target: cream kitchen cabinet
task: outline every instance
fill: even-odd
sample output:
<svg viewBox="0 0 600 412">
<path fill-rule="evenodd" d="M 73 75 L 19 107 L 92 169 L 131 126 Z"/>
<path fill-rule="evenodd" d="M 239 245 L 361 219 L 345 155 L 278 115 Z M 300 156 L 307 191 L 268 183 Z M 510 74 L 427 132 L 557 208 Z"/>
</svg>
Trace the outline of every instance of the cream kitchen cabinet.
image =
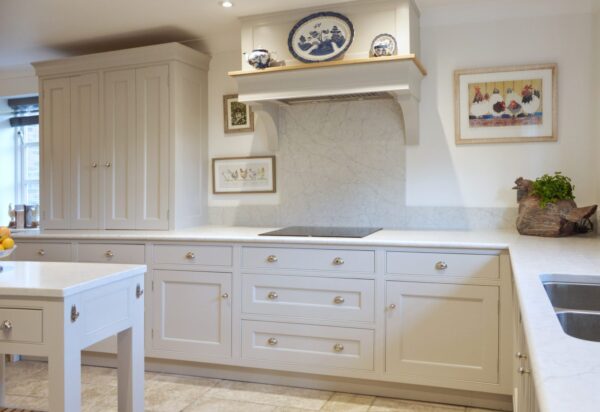
<svg viewBox="0 0 600 412">
<path fill-rule="evenodd" d="M 176 42 L 160 45 L 96 54 L 33 64 L 40 79 L 41 101 L 40 117 L 41 131 L 41 226 L 46 229 L 131 229 L 164 230 L 197 225 L 203 222 L 207 155 L 205 150 L 207 105 L 206 100 L 208 57 Z"/>
</svg>

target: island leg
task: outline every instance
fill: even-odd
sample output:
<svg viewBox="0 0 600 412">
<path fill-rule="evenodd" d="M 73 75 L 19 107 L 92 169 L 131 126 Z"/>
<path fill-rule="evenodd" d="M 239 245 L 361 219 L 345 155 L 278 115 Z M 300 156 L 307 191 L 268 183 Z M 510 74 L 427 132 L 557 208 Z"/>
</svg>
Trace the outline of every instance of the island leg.
<svg viewBox="0 0 600 412">
<path fill-rule="evenodd" d="M 73 345 L 65 344 L 62 351 L 49 354 L 48 360 L 49 376 L 49 412 L 77 412 L 81 410 L 81 350 Z"/>
<path fill-rule="evenodd" d="M 6 355 L 4 354 L 0 354 L 0 406 L 5 406 L 5 384 L 6 376 L 5 359 Z"/>
</svg>

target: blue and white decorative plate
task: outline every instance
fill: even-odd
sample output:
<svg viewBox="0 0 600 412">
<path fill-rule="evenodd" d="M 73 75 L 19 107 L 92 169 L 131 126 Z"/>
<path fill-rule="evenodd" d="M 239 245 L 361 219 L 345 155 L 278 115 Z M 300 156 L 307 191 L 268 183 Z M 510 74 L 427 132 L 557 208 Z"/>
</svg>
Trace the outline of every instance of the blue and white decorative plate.
<svg viewBox="0 0 600 412">
<path fill-rule="evenodd" d="M 333 12 L 319 12 L 308 16 L 300 20 L 292 29 L 289 34 L 288 41 L 288 46 L 290 51 L 294 57 L 303 62 L 308 63 L 321 62 L 331 60 L 345 53 L 352 43 L 354 35 L 354 29 L 351 21 L 345 16 L 341 14 Z"/>
</svg>

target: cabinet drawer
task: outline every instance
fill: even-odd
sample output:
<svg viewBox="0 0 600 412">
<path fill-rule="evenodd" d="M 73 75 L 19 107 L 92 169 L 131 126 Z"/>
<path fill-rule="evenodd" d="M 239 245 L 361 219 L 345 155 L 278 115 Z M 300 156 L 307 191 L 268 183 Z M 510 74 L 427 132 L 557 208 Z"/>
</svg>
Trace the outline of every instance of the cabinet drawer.
<svg viewBox="0 0 600 412">
<path fill-rule="evenodd" d="M 375 269 L 374 256 L 374 251 L 348 250 L 291 248 L 276 248 L 244 247 L 242 264 L 245 269 L 258 268 L 304 270 L 314 270 L 348 272 L 354 272 L 373 273 Z"/>
<path fill-rule="evenodd" d="M 386 263 L 386 270 L 388 274 L 411 275 L 438 275 L 468 277 L 499 278 L 499 257 L 495 255 L 451 254 L 407 252 L 387 252 Z"/>
<path fill-rule="evenodd" d="M 6 308 L 0 307 L 0 341 L 15 342 L 42 343 L 42 309 Z"/>
<path fill-rule="evenodd" d="M 78 244 L 78 261 L 83 262 L 87 262 L 133 264 L 141 264 L 145 263 L 145 249 L 144 245 L 121 244 L 97 243 Z"/>
<path fill-rule="evenodd" d="M 270 360 L 323 367 L 332 367 L 373 370 L 374 333 L 372 330 L 296 324 L 289 324 L 272 322 L 242 321 L 242 357 L 248 359 Z"/>
<path fill-rule="evenodd" d="M 161 264 L 195 265 L 208 266 L 232 266 L 232 247 L 228 246 L 210 246 L 188 245 L 156 245 L 154 248 L 154 264 Z"/>
<path fill-rule="evenodd" d="M 23 261 L 72 261 L 71 248 L 71 243 L 52 243 L 36 242 L 32 243 L 26 242 L 19 242 L 17 250 L 15 252 L 16 260 Z"/>
<path fill-rule="evenodd" d="M 243 274 L 243 291 L 242 308 L 245 313 L 277 315 L 323 319 L 373 322 L 374 318 L 374 281 L 353 279 L 284 276 L 272 275 L 257 275 Z"/>
</svg>

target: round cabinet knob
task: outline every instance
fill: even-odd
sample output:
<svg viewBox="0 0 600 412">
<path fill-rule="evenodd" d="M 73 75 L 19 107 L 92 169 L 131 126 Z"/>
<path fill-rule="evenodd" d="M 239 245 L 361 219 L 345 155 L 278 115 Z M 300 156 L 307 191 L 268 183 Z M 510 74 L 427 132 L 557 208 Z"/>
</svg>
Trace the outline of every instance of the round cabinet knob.
<svg viewBox="0 0 600 412">
<path fill-rule="evenodd" d="M 334 299 L 334 303 L 337 304 L 342 304 L 346 301 L 345 300 L 342 296 L 336 296 Z"/>
<path fill-rule="evenodd" d="M 344 264 L 344 260 L 342 258 L 338 257 L 336 257 L 335 259 L 334 257 L 333 264 L 336 265 L 342 265 Z"/>
<path fill-rule="evenodd" d="M 333 348 L 335 352 L 342 352 L 344 350 L 344 346 L 342 344 L 336 343 L 338 344 L 335 344 Z"/>
<path fill-rule="evenodd" d="M 104 166 L 107 168 L 110 168 L 112 165 L 112 163 L 107 161 Z"/>
<path fill-rule="evenodd" d="M 516 355 L 517 358 L 520 359 L 527 359 L 527 355 L 523 353 L 519 352 L 517 352 Z"/>
<path fill-rule="evenodd" d="M 9 320 L 4 320 L 1 324 L 1 328 L 5 330 L 11 330 L 13 326 L 11 321 Z"/>
<path fill-rule="evenodd" d="M 97 162 L 92 162 L 91 167 L 93 168 L 97 168 L 98 164 Z"/>
<path fill-rule="evenodd" d="M 41 249 L 37 251 L 38 255 L 43 256 L 46 254 L 45 250 L 43 249 Z"/>
<path fill-rule="evenodd" d="M 186 258 L 191 260 L 194 259 L 195 259 L 195 254 L 192 252 L 188 252 L 185 256 Z"/>
<path fill-rule="evenodd" d="M 397 305 L 396 307 L 396 304 L 393 303 L 389 305 L 389 307 L 391 310 L 396 309 Z"/>
<path fill-rule="evenodd" d="M 521 367 L 518 369 L 518 373 L 521 374 L 528 374 L 531 372 L 523 367 Z"/>
<path fill-rule="evenodd" d="M 448 266 L 446 262 L 440 261 L 435 264 L 435 268 L 438 270 L 443 270 L 447 269 Z"/>
<path fill-rule="evenodd" d="M 229 294 L 228 293 L 224 293 L 220 296 L 224 299 L 228 299 L 229 298 Z"/>
<path fill-rule="evenodd" d="M 278 261 L 278 260 L 277 256 L 273 255 L 271 255 L 267 257 L 267 261 L 270 263 L 274 263 Z"/>
<path fill-rule="evenodd" d="M 276 338 L 272 337 L 273 338 L 269 338 L 267 342 L 268 342 L 269 345 L 273 346 L 277 344 L 278 342 L 278 340 Z"/>
<path fill-rule="evenodd" d="M 110 250 L 108 250 L 105 252 L 105 256 L 108 258 L 112 258 L 114 255 L 112 251 Z"/>
<path fill-rule="evenodd" d="M 274 300 L 278 298 L 278 294 L 276 292 L 272 291 L 270 292 L 269 292 L 267 296 L 269 300 Z"/>
</svg>

